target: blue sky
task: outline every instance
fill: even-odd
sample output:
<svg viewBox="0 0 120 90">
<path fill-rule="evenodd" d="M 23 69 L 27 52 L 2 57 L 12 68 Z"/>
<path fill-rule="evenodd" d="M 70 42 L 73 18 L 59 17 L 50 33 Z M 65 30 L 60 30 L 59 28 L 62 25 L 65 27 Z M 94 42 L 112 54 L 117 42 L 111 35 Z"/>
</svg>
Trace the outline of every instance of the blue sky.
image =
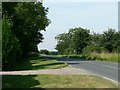
<svg viewBox="0 0 120 90">
<path fill-rule="evenodd" d="M 108 27 L 114 28 L 114 29 L 118 30 L 118 3 L 116 2 L 44 2 L 43 4 L 44 6 L 49 8 L 48 18 L 51 20 L 51 24 L 46 28 L 46 31 L 42 31 L 42 33 L 44 36 L 44 42 L 39 44 L 38 47 L 39 51 L 41 49 L 47 49 L 51 51 L 54 51 L 55 46 L 57 43 L 56 39 L 55 41 L 55 36 L 56 36 L 61 33 L 68 32 L 70 28 L 80 27 L 90 29 L 91 33 L 93 31 L 98 33 L 102 33 L 104 31 L 108 29 Z"/>
</svg>

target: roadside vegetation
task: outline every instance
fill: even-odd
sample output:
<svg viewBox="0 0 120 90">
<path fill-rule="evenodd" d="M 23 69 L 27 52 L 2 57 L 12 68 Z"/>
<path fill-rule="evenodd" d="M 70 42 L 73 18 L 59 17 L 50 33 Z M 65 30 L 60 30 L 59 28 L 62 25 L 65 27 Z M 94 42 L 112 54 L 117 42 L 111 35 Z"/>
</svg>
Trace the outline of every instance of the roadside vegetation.
<svg viewBox="0 0 120 90">
<path fill-rule="evenodd" d="M 75 59 L 88 60 L 92 60 L 105 61 L 111 62 L 120 63 L 120 62 L 117 61 L 119 60 L 118 53 L 90 53 L 92 54 L 88 54 L 74 55 L 75 54 L 71 55 L 57 55 L 55 56 L 54 54 L 54 57 L 59 58 L 71 58 Z"/>
<path fill-rule="evenodd" d="M 16 71 L 25 70 L 35 70 L 48 69 L 53 69 L 62 68 L 68 66 L 66 63 L 60 62 L 56 60 L 51 60 L 37 57 L 34 57 L 30 58 L 26 60 L 24 61 L 26 62 L 22 62 L 16 65 L 17 66 L 12 69 L 9 70 L 13 70 L 12 71 L 14 70 Z"/>
<path fill-rule="evenodd" d="M 41 31 L 45 30 L 48 25 L 50 24 L 50 20 L 47 17 L 48 12 L 48 8 L 44 7 L 42 3 L 40 2 L 6 2 L 2 2 L 2 70 L 7 70 L 11 68 L 11 69 L 16 67 L 16 64 L 20 64 L 18 63 L 23 62 L 29 57 L 29 54 L 34 52 L 37 53 L 38 51 L 37 45 L 42 42 L 43 38 Z"/>
<path fill-rule="evenodd" d="M 101 57 L 97 59 L 96 60 L 104 61 L 108 61 L 113 62 L 120 63 L 118 60 L 119 60 L 118 53 L 91 53 L 91 56 L 95 57 L 93 56 L 97 57 Z"/>
<path fill-rule="evenodd" d="M 96 60 L 105 61 L 118 62 L 118 57 L 120 56 L 118 56 L 120 52 L 120 39 L 119 41 L 120 36 L 120 32 L 115 30 L 116 29 L 108 28 L 108 30 L 107 30 L 100 34 L 101 33 L 90 32 L 90 30 L 89 29 L 85 29 L 80 27 L 76 28 L 73 28 L 69 29 L 69 31 L 65 33 L 60 34 L 54 38 L 57 40 L 56 50 L 58 50 L 58 55 L 63 55 L 62 57 L 72 58 L 76 58 L 90 60 Z"/>
<path fill-rule="evenodd" d="M 6 88 L 116 88 L 118 87 L 109 81 L 97 76 L 93 76 L 81 75 L 53 75 L 47 74 L 43 74 L 41 75 L 5 75 L 2 77 L 3 81 L 2 83 L 4 84 L 2 84 L 3 86 L 1 87 Z"/>
</svg>

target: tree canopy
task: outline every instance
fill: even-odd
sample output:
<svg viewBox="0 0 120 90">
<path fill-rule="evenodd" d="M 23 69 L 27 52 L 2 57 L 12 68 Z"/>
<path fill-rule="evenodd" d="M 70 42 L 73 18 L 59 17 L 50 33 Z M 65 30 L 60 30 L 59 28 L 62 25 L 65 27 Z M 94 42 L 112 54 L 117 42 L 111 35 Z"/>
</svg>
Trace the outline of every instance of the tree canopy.
<svg viewBox="0 0 120 90">
<path fill-rule="evenodd" d="M 12 46 L 10 47 L 15 46 L 21 51 L 21 57 L 24 58 L 28 57 L 28 54 L 31 52 L 36 52 L 38 51 L 37 46 L 40 42 L 44 39 L 42 33 L 41 35 L 41 30 L 45 30 L 46 27 L 50 24 L 50 20 L 47 18 L 48 8 L 46 8 L 41 4 L 43 3 L 37 2 L 38 3 L 34 2 L 3 2 L 2 5 L 2 11 L 3 11 L 2 15 L 3 21 L 4 23 L 2 24 L 3 28 L 3 42 L 4 42 L 3 45 L 4 47 L 7 43 L 8 45 L 8 46 L 3 48 L 3 53 L 10 45 Z M 5 59 L 8 61 L 9 60 L 5 58 L 10 58 L 5 53 L 3 59 L 3 60 Z M 15 49 L 15 48 L 10 48 L 13 49 L 9 52 L 12 54 L 15 52 L 11 51 Z M 9 43 L 4 41 L 8 39 Z M 10 28 L 5 28 L 6 26 Z M 11 43 L 13 42 L 14 44 Z M 10 22 L 10 26 L 9 24 Z M 14 58 L 13 60 L 15 60 Z M 10 39 L 12 40 L 9 40 Z"/>
<path fill-rule="evenodd" d="M 89 30 L 85 29 L 78 27 L 80 28 L 76 28 L 70 29 L 68 33 L 64 33 L 60 34 L 59 35 L 55 37 L 58 43 L 56 47 L 56 48 L 60 54 L 66 54 L 71 53 L 78 54 L 82 53 L 82 49 L 88 44 L 89 38 Z"/>
<path fill-rule="evenodd" d="M 55 37 L 57 41 L 56 50 L 58 50 L 58 53 L 61 54 L 79 54 L 83 53 L 98 52 L 98 53 L 103 52 L 116 52 L 120 51 L 120 39 L 119 41 L 120 36 L 120 32 L 118 32 L 115 30 L 111 28 L 107 28 L 109 29 L 105 31 L 101 34 L 93 32 L 94 33 L 90 33 L 90 30 L 86 29 L 84 29 L 79 27 L 77 28 L 70 29 L 68 33 L 64 33 L 60 34 L 59 35 Z"/>
</svg>

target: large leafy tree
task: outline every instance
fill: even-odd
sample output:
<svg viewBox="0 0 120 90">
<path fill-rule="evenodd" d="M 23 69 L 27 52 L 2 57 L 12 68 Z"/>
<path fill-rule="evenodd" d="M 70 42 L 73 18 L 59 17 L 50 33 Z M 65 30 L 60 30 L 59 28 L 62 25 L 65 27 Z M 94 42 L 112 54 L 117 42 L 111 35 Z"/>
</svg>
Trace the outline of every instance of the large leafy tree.
<svg viewBox="0 0 120 90">
<path fill-rule="evenodd" d="M 4 2 L 2 4 L 2 10 L 3 12 L 1 17 L 5 19 L 2 21 L 6 23 L 3 23 L 3 30 L 4 28 L 3 35 L 3 46 L 5 46 L 2 51 L 4 52 L 4 56 L 3 59 L 6 64 L 6 62 L 5 60 L 8 60 L 7 62 L 8 62 L 12 62 L 7 64 L 11 66 L 13 65 L 12 61 L 16 61 L 18 59 L 14 58 L 17 56 L 15 55 L 14 54 L 18 52 L 18 48 L 19 48 L 22 55 L 22 58 L 27 58 L 29 53 L 38 51 L 37 46 L 43 39 L 43 35 L 41 34 L 41 30 L 45 30 L 46 27 L 50 24 L 50 20 L 47 18 L 48 8 L 43 7 L 42 3 L 38 2 Z M 10 60 L 8 59 L 12 56 L 6 54 L 9 52 L 6 52 L 6 50 L 10 52 L 9 53 L 13 54 L 13 59 Z M 9 22 L 10 20 L 11 25 L 9 25 Z M 4 27 L 10 27 L 9 29 Z M 16 49 L 17 51 L 13 50 Z M 7 21 L 5 20 L 9 20 L 9 21 Z M 8 42 L 5 41 L 7 40 Z M 9 47 L 11 46 L 12 48 Z"/>
<path fill-rule="evenodd" d="M 78 54 L 82 53 L 83 48 L 84 48 L 88 45 L 89 37 L 89 32 L 90 34 L 89 30 L 81 28 L 76 28 L 72 30 L 76 30 L 75 31 L 73 38 L 73 46 L 76 54 Z"/>
<path fill-rule="evenodd" d="M 25 3 L 5 3 L 7 2 L 3 3 L 3 14 L 8 16 L 11 20 L 13 22 L 13 26 L 11 28 L 12 33 L 19 39 L 19 41 L 22 51 L 22 56 L 25 57 L 26 57 L 29 52 L 33 51 L 37 51 L 37 44 L 38 44 L 43 41 L 43 36 L 40 32 L 41 30 L 45 30 L 45 29 L 49 24 L 50 22 L 46 15 L 47 15 L 48 9 L 48 8 L 43 7 L 42 3 L 38 2 L 38 3 L 29 2 Z"/>
<path fill-rule="evenodd" d="M 70 29 L 68 33 L 59 34 L 56 38 L 58 42 L 58 45 L 57 43 L 56 48 L 60 54 L 78 54 L 82 53 L 82 49 L 86 47 L 88 45 L 89 39 L 89 30 L 85 29 L 78 27 L 80 28 L 76 28 Z"/>
<path fill-rule="evenodd" d="M 103 34 L 95 33 L 94 31 L 91 35 L 89 31 L 90 30 L 85 29 L 78 27 L 80 28 L 74 28 L 70 29 L 68 33 L 63 33 L 58 35 L 56 38 L 58 42 L 58 45 L 57 43 L 56 48 L 60 54 L 73 54 L 88 53 L 95 52 L 99 53 L 104 52 L 117 52 L 119 51 L 120 53 L 120 32 L 115 31 L 114 29 L 110 28 L 106 31 L 103 32 Z"/>
</svg>

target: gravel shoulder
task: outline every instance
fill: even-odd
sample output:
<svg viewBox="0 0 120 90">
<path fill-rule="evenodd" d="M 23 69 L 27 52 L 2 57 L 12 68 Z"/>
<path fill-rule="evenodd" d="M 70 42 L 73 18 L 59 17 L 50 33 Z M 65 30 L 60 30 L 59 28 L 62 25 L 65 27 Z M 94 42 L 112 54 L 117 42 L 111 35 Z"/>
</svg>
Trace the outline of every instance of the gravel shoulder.
<svg viewBox="0 0 120 90">
<path fill-rule="evenodd" d="M 86 70 L 73 67 L 69 65 L 68 67 L 57 69 L 52 69 L 38 70 L 31 70 L 17 71 L 2 71 L 1 70 L 0 75 L 28 75 L 41 74 L 66 74 L 79 75 L 93 75 L 93 74 Z"/>
</svg>

